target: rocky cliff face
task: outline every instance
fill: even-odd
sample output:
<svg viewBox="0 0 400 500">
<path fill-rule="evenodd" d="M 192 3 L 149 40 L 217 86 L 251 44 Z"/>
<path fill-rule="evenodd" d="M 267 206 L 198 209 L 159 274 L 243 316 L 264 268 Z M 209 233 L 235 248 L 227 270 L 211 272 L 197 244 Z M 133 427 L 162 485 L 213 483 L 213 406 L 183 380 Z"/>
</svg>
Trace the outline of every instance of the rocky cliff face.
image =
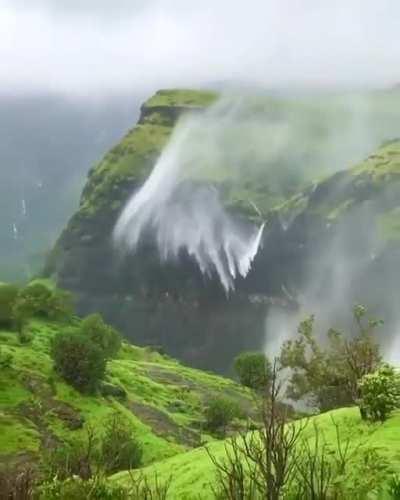
<svg viewBox="0 0 400 500">
<path fill-rule="evenodd" d="M 399 262 L 400 225 L 399 221 L 400 179 L 400 142 L 387 143 L 360 165 L 327 178 L 304 189 L 299 181 L 298 193 L 271 209 L 270 193 L 259 189 L 256 195 L 263 208 L 261 218 L 268 220 L 263 245 L 246 280 L 238 280 L 236 292 L 227 297 L 216 280 L 205 279 L 188 256 L 182 256 L 180 262 L 161 264 L 157 251 L 151 244 L 143 244 L 135 254 L 121 259 L 112 244 L 111 234 L 119 213 L 134 189 L 138 189 L 147 177 L 180 116 L 187 111 L 195 112 L 212 103 L 217 97 L 209 92 L 181 91 L 161 91 L 142 106 L 139 122 L 90 172 L 79 208 L 60 237 L 46 267 L 46 273 L 55 276 L 59 285 L 74 292 L 79 312 L 101 311 L 109 322 L 113 323 L 135 342 L 145 344 L 162 344 L 169 353 L 195 365 L 227 370 L 233 356 L 240 350 L 261 347 L 265 339 L 265 317 L 270 306 L 292 309 L 300 307 L 302 291 L 314 273 L 324 273 L 329 283 L 329 248 L 335 249 L 339 241 L 347 260 L 363 263 L 350 278 L 355 282 L 349 297 L 360 298 L 360 291 L 369 290 L 371 279 L 378 275 L 394 282 L 389 268 Z M 244 217 L 255 217 L 246 213 L 239 195 L 233 196 L 235 208 Z M 321 293 L 326 293 L 330 283 L 321 285 Z M 373 301 L 376 294 L 364 293 Z"/>
</svg>

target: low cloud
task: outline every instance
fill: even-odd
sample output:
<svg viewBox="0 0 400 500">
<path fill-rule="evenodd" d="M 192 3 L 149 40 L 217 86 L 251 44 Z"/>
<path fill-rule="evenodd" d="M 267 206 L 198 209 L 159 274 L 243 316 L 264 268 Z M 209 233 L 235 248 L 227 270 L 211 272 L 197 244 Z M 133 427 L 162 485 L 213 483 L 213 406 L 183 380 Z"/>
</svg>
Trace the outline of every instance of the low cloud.
<svg viewBox="0 0 400 500">
<path fill-rule="evenodd" d="M 223 0 L 216 2 L 209 0 L 190 5 L 182 0 L 94 1 L 40 0 L 28 3 L 22 0 L 0 0 L 0 57 L 3 62 L 0 69 L 0 91 L 21 90 L 47 90 L 81 94 L 104 93 L 125 91 L 150 92 L 158 87 L 193 85 L 220 82 L 236 82 L 273 87 L 387 86 L 400 81 L 400 47 L 397 21 L 400 16 L 400 3 L 396 0 L 340 0 L 328 3 L 315 0 L 252 0 L 246 3 Z"/>
</svg>

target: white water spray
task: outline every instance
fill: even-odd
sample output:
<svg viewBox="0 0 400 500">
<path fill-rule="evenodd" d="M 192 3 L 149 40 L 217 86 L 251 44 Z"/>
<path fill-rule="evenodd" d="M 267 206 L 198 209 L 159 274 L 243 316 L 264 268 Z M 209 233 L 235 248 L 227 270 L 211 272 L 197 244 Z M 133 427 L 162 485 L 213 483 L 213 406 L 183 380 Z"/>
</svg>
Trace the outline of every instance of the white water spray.
<svg viewBox="0 0 400 500">
<path fill-rule="evenodd" d="M 230 176 L 234 174 L 227 163 L 227 142 L 233 138 L 227 135 L 232 132 L 231 108 L 219 103 L 209 110 L 199 114 L 189 116 L 181 120 L 176 129 L 170 142 L 166 147 L 146 182 L 138 192 L 134 193 L 122 213 L 115 228 L 114 235 L 115 241 L 130 251 L 134 251 L 143 237 L 153 237 L 156 243 L 162 260 L 177 259 L 181 252 L 185 252 L 194 259 L 203 274 L 209 277 L 216 274 L 227 293 L 234 288 L 234 281 L 238 276 L 245 277 L 251 269 L 251 265 L 261 244 L 264 225 L 258 226 L 226 212 L 217 187 L 221 175 Z"/>
</svg>

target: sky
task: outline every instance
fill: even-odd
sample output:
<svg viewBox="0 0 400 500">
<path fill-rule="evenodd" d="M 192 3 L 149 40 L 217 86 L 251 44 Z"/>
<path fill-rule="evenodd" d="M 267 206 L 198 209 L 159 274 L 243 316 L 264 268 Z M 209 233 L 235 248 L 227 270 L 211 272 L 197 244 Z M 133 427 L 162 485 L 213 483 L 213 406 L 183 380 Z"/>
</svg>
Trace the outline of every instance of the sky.
<svg viewBox="0 0 400 500">
<path fill-rule="evenodd" d="M 69 94 L 92 95 L 131 91 L 143 93 L 162 87 L 204 85 L 222 82 L 235 82 L 266 87 L 383 87 L 400 83 L 400 0 L 336 0 L 331 2 L 318 0 L 52 0 L 0 0 L 0 92 L 52 91 Z"/>
</svg>

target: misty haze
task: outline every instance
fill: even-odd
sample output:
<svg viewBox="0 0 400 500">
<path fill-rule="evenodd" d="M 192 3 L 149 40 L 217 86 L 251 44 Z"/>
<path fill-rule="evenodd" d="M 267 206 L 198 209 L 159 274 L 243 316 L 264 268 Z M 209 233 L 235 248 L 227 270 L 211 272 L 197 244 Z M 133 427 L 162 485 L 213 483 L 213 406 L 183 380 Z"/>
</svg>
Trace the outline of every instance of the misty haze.
<svg viewBox="0 0 400 500">
<path fill-rule="evenodd" d="M 0 500 L 86 499 L 225 500 L 400 499 L 400 4 L 395 0 L 371 1 L 262 0 L 188 3 L 181 0 L 97 0 L 0 0 L 0 403 Z"/>
</svg>

